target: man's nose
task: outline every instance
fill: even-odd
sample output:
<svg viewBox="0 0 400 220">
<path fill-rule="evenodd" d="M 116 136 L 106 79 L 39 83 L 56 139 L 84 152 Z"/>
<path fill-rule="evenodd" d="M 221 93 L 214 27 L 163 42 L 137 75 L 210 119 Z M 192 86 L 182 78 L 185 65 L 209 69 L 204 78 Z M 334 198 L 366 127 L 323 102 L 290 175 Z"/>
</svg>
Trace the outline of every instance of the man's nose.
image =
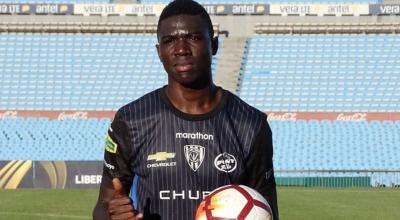
<svg viewBox="0 0 400 220">
<path fill-rule="evenodd" d="M 187 41 L 185 39 L 181 38 L 179 38 L 176 43 L 174 53 L 175 56 L 183 56 L 190 55 L 191 53 L 191 51 Z"/>
</svg>

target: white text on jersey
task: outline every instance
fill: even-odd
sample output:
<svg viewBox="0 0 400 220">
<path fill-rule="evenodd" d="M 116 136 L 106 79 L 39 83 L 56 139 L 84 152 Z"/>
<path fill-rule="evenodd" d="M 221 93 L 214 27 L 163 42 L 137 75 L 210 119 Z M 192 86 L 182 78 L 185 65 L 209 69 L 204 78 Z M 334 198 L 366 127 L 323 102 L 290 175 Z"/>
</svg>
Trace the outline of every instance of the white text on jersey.
<svg viewBox="0 0 400 220">
<path fill-rule="evenodd" d="M 163 190 L 159 192 L 159 196 L 161 200 L 166 200 L 187 199 L 194 200 L 203 199 L 211 192 L 207 191 L 201 191 L 195 190 L 197 191 L 187 190 L 189 191 L 184 190 L 180 191 L 170 190 Z M 200 196 L 201 194 L 201 198 Z"/>
<path fill-rule="evenodd" d="M 209 140 L 213 140 L 213 135 L 211 134 L 205 134 L 198 132 L 194 133 L 176 133 L 176 137 L 177 139 L 181 138 L 186 139 L 196 139 Z"/>
</svg>

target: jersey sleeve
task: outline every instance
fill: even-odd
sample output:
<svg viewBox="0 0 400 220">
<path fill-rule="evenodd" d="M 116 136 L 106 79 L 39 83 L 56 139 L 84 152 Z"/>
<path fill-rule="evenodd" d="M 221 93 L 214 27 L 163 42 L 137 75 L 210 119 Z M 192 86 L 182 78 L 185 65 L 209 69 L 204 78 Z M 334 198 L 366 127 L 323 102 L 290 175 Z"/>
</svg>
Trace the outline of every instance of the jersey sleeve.
<svg viewBox="0 0 400 220">
<path fill-rule="evenodd" d="M 112 179 L 116 177 L 120 179 L 125 189 L 129 189 L 134 175 L 131 169 L 132 153 L 131 138 L 130 129 L 127 122 L 123 120 L 120 113 L 117 112 L 114 119 L 109 128 L 105 139 L 105 143 L 104 147 L 105 149 L 104 157 L 103 176 L 102 180 L 106 186 L 112 187 Z"/>
<path fill-rule="evenodd" d="M 241 184 L 246 185 L 255 189 L 264 196 L 268 202 L 272 210 L 274 220 L 279 220 L 277 200 L 276 185 L 274 176 L 273 161 L 273 154 L 272 133 L 270 128 L 266 119 L 262 126 L 262 127 L 257 135 L 255 140 L 251 147 L 248 157 L 246 159 L 246 171 L 242 179 Z"/>
</svg>

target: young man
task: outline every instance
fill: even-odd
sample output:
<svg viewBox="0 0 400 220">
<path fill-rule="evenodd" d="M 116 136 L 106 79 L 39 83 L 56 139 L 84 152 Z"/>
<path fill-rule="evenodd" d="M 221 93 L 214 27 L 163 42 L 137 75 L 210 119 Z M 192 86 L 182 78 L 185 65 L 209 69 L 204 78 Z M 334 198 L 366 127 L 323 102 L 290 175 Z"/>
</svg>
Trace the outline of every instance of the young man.
<svg viewBox="0 0 400 220">
<path fill-rule="evenodd" d="M 248 105 L 231 93 L 214 85 L 212 79 L 211 64 L 212 56 L 216 54 L 218 47 L 218 39 L 213 37 L 214 33 L 210 17 L 201 5 L 191 0 L 177 0 L 170 3 L 160 15 L 157 34 L 159 43 L 156 47 L 161 61 L 168 75 L 168 85 L 154 91 L 123 107 L 117 112 L 108 132 L 105 149 L 104 171 L 100 191 L 99 199 L 93 214 L 94 219 L 135 219 L 190 220 L 194 218 L 197 207 L 205 195 L 217 187 L 229 184 L 241 184 L 249 186 L 260 192 L 268 201 L 273 211 L 274 219 L 278 220 L 278 212 L 272 160 L 272 136 L 265 114 Z M 134 201 L 127 196 L 130 192 Z"/>
</svg>

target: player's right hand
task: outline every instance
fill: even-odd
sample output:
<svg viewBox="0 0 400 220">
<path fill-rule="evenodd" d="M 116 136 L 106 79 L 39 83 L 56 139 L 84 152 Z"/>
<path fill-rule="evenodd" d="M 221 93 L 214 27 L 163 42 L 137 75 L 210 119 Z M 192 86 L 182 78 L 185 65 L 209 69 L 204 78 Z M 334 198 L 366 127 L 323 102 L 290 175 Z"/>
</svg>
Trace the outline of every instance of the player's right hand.
<svg viewBox="0 0 400 220">
<path fill-rule="evenodd" d="M 131 199 L 129 198 L 123 190 L 123 187 L 121 182 L 118 178 L 114 178 L 112 182 L 113 183 L 113 187 L 115 192 L 113 197 L 109 202 L 108 207 L 108 211 L 110 215 L 111 220 L 138 220 L 143 219 L 143 214 L 139 213 L 135 210 L 133 208 Z"/>
</svg>

